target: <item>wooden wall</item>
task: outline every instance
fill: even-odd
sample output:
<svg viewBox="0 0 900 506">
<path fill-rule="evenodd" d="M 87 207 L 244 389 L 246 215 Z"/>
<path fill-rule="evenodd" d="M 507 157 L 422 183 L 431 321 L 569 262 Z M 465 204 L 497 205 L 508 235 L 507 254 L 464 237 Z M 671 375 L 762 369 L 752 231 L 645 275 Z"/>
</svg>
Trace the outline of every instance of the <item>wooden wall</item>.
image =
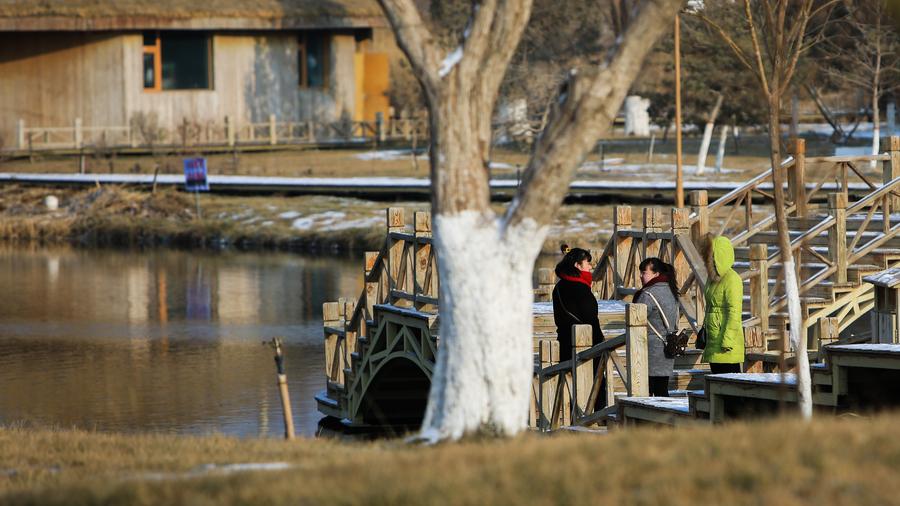
<svg viewBox="0 0 900 506">
<path fill-rule="evenodd" d="M 144 91 L 142 83 L 142 33 L 93 34 L 75 33 L 0 33 L 0 134 L 5 140 L 5 147 L 15 146 L 16 119 L 23 118 L 28 126 L 71 126 L 76 117 L 81 117 L 85 126 L 125 126 L 135 114 L 155 112 L 161 127 L 175 127 L 185 118 L 193 122 L 222 122 L 226 115 L 240 123 L 265 123 L 271 113 L 285 121 L 352 119 L 358 112 L 354 56 L 359 50 L 370 51 L 372 46 L 358 43 L 351 33 L 334 34 L 331 39 L 328 86 L 323 89 L 306 89 L 298 87 L 297 50 L 297 32 L 239 32 L 214 35 L 212 41 L 212 90 L 172 90 L 157 92 Z M 379 30 L 377 49 L 385 48 L 384 33 Z"/>
</svg>

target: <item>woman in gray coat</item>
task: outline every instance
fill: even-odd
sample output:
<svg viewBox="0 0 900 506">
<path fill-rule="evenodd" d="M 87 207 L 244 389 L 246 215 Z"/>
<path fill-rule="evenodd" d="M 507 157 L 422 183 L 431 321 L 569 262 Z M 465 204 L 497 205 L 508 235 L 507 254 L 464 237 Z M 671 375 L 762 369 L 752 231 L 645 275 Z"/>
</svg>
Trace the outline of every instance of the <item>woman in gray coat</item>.
<svg viewBox="0 0 900 506">
<path fill-rule="evenodd" d="M 667 397 L 669 379 L 673 372 L 674 358 L 667 358 L 664 352 L 666 335 L 670 332 L 677 331 L 678 319 L 678 309 L 677 290 L 674 267 L 655 257 L 644 259 L 640 265 L 642 288 L 632 297 L 635 303 L 645 304 L 647 308 L 648 334 L 649 388 L 651 396 Z"/>
</svg>

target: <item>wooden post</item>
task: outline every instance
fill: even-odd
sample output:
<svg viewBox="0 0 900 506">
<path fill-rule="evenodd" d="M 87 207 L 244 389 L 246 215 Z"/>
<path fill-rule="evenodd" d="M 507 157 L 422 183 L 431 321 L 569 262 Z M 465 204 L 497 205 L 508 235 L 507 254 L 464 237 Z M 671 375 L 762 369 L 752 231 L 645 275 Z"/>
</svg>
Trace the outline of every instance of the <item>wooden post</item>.
<svg viewBox="0 0 900 506">
<path fill-rule="evenodd" d="M 671 208 L 672 240 L 669 245 L 670 250 L 669 261 L 674 267 L 676 272 L 676 284 L 680 290 L 688 279 L 690 272 L 690 267 L 684 253 L 677 245 L 675 238 L 677 236 L 683 236 L 687 237 L 690 233 L 690 211 L 685 208 Z"/>
<path fill-rule="evenodd" d="M 573 423 L 580 417 L 592 410 L 587 405 L 593 383 L 593 360 L 586 360 L 579 364 L 576 358 L 578 353 L 588 350 L 592 345 L 592 326 L 583 324 L 572 326 L 572 372 L 573 398 L 571 419 Z"/>
<path fill-rule="evenodd" d="M 767 344 L 763 330 L 758 326 L 749 326 L 743 327 L 745 349 L 745 353 L 761 353 L 765 352 Z"/>
<path fill-rule="evenodd" d="M 661 241 L 656 238 L 652 238 L 647 235 L 649 233 L 658 233 L 662 232 L 662 209 L 657 207 L 643 208 L 643 233 L 644 231 L 643 246 L 644 250 L 643 252 L 644 258 L 657 257 L 660 255 L 660 251 Z"/>
<path fill-rule="evenodd" d="M 835 317 L 825 317 L 820 319 L 817 323 L 818 328 L 817 333 L 819 341 L 818 348 L 821 351 L 823 346 L 835 342 L 839 339 L 839 318 Z"/>
<path fill-rule="evenodd" d="M 541 383 L 539 393 L 539 407 L 541 415 L 539 426 L 542 430 L 548 430 L 550 427 L 550 423 L 553 418 L 553 412 L 556 396 L 556 389 L 559 377 L 555 375 L 549 378 L 540 377 Z M 559 342 L 555 339 L 542 339 L 539 341 L 540 363 L 541 370 L 559 363 Z"/>
<path fill-rule="evenodd" d="M 380 294 L 379 286 L 380 284 L 378 280 L 372 281 L 368 280 L 375 263 L 380 252 L 376 251 L 367 251 L 365 254 L 365 262 L 364 275 L 366 280 L 365 284 L 366 302 L 366 314 L 367 318 L 371 318 L 373 314 L 373 306 L 381 302 L 378 298 Z"/>
<path fill-rule="evenodd" d="M 760 327 L 763 332 L 767 332 L 769 327 L 769 283 L 768 260 L 768 252 L 766 244 L 753 244 L 750 248 L 750 269 L 758 273 L 750 278 L 750 299 L 751 315 L 760 318 Z"/>
<path fill-rule="evenodd" d="M 552 300 L 552 291 L 555 285 L 556 279 L 553 269 L 547 268 L 539 268 L 537 271 L 537 279 L 536 302 L 548 302 Z"/>
<path fill-rule="evenodd" d="M 633 243 L 633 238 L 627 234 L 621 234 L 619 233 L 632 230 L 632 210 L 630 206 L 617 206 L 615 209 L 614 221 L 613 240 L 615 241 L 614 262 L 615 279 L 612 288 L 617 295 L 618 288 L 626 285 L 632 280 L 625 280 L 629 273 L 628 264 L 630 251 Z"/>
<path fill-rule="evenodd" d="M 235 126 L 231 118 L 226 115 L 225 118 L 225 124 L 227 145 L 231 147 L 235 146 Z"/>
<path fill-rule="evenodd" d="M 396 239 L 390 234 L 403 232 L 405 227 L 404 208 L 388 208 L 386 214 L 388 237 L 388 256 L 387 260 L 388 286 L 387 285 L 388 293 L 387 300 L 390 304 L 395 302 L 391 292 L 393 290 L 402 290 L 405 280 L 400 279 L 401 275 L 401 267 L 405 241 L 402 239 Z"/>
<path fill-rule="evenodd" d="M 649 396 L 647 325 L 647 313 L 645 304 L 628 303 L 625 308 L 626 332 L 627 391 L 629 396 L 638 397 L 644 397 Z"/>
<path fill-rule="evenodd" d="M 329 327 L 335 328 L 340 325 L 340 318 L 343 312 L 341 305 L 337 302 L 329 302 L 323 304 L 323 324 L 326 328 L 325 339 L 325 366 L 326 380 L 329 381 L 340 383 L 339 379 L 343 373 L 338 353 L 339 349 L 339 336 L 336 334 L 327 330 Z"/>
<path fill-rule="evenodd" d="M 794 163 L 792 168 L 788 175 L 788 182 L 789 192 L 796 207 L 795 215 L 802 218 L 807 216 L 807 201 L 805 181 L 805 140 L 800 138 L 794 138 L 791 147 Z"/>
<path fill-rule="evenodd" d="M 386 140 L 386 136 L 384 124 L 384 116 L 383 112 L 376 112 L 375 119 L 376 134 L 376 138 L 379 144 L 383 144 Z"/>
<path fill-rule="evenodd" d="M 282 348 L 282 342 L 280 338 L 273 338 L 269 344 L 274 348 L 277 374 L 277 383 L 282 404 L 284 425 L 285 425 L 285 439 L 292 441 L 295 437 L 294 425 L 286 375 L 284 369 L 284 358 Z"/>
<path fill-rule="evenodd" d="M 682 153 L 682 129 L 681 84 L 680 23 L 680 18 L 677 13 L 674 20 L 674 55 L 675 77 L 675 106 L 676 138 L 676 184 L 675 207 L 679 208 L 684 207 L 684 201 L 682 177 L 683 172 Z"/>
<path fill-rule="evenodd" d="M 704 190 L 697 190 L 690 192 L 689 196 L 692 213 L 696 214 L 698 217 L 697 221 L 693 224 L 691 232 L 694 244 L 699 247 L 709 230 L 708 193 Z"/>
<path fill-rule="evenodd" d="M 16 131 L 17 135 L 17 149 L 22 150 L 26 149 L 26 140 L 25 123 L 24 119 L 20 118 L 17 121 Z"/>
<path fill-rule="evenodd" d="M 273 146 L 277 144 L 277 127 L 276 118 L 275 114 L 269 114 L 269 143 Z"/>
<path fill-rule="evenodd" d="M 414 213 L 414 219 L 415 235 L 417 239 L 415 246 L 415 274 L 414 293 L 417 295 L 423 295 L 427 297 L 434 297 L 433 285 L 437 275 L 436 265 L 430 265 L 430 261 L 432 254 L 432 244 L 424 242 L 419 242 L 419 239 L 432 237 L 431 220 L 431 216 L 430 212 L 418 211 Z M 428 305 L 416 302 L 417 309 L 421 309 Z"/>
<path fill-rule="evenodd" d="M 83 145 L 83 137 L 82 118 L 79 117 L 74 119 L 74 149 L 80 149 Z"/>
<path fill-rule="evenodd" d="M 351 354 L 356 351 L 357 345 L 357 329 L 351 328 L 352 317 L 356 309 L 356 301 L 349 301 L 344 304 L 344 310 L 343 317 L 345 334 L 344 341 L 344 345 L 343 368 L 347 369 L 351 369 Z"/>
<path fill-rule="evenodd" d="M 846 283 L 847 279 L 848 257 L 846 232 L 846 214 L 847 200 L 846 193 L 828 193 L 828 198 L 829 214 L 835 219 L 835 225 L 828 229 L 828 234 L 829 254 L 835 265 L 834 283 Z"/>
<path fill-rule="evenodd" d="M 889 160 L 883 163 L 883 181 L 886 185 L 890 181 L 900 176 L 900 137 L 896 136 L 892 136 L 888 139 L 887 152 L 889 156 Z M 900 197 L 894 196 L 890 200 L 890 207 L 892 211 L 900 209 Z"/>
</svg>

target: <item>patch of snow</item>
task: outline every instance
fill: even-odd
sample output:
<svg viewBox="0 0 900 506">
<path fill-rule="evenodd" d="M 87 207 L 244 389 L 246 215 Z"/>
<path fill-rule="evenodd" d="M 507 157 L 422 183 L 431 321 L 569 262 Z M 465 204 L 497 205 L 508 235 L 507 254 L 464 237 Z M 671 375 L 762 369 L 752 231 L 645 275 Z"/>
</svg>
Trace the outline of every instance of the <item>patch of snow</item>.
<svg viewBox="0 0 900 506">
<path fill-rule="evenodd" d="M 266 227 L 274 225 L 274 222 L 268 220 L 261 223 L 261 226 L 266 226 Z"/>
<path fill-rule="evenodd" d="M 439 76 L 443 78 L 451 72 L 453 68 L 460 62 L 463 56 L 463 50 L 462 46 L 459 46 L 444 59 L 441 65 L 439 72 Z"/>
<path fill-rule="evenodd" d="M 621 401 L 631 404 L 638 404 L 666 410 L 689 413 L 689 400 L 685 397 L 623 397 Z"/>
<path fill-rule="evenodd" d="M 298 218 L 293 221 L 291 227 L 298 230 L 311 230 L 315 221 L 312 217 L 303 217 L 302 218 Z"/>
<path fill-rule="evenodd" d="M 861 352 L 874 352 L 896 354 L 900 354 L 900 344 L 880 343 L 882 344 L 870 343 L 860 343 L 858 344 L 847 344 L 839 345 L 835 344 L 831 345 L 826 345 L 826 350 Z"/>
<path fill-rule="evenodd" d="M 184 473 L 145 473 L 135 476 L 136 479 L 152 480 L 156 481 L 182 479 L 202 477 L 210 475 L 229 475 L 242 472 L 273 471 L 279 471 L 291 469 L 295 465 L 285 462 L 271 462 L 267 463 L 246 463 L 224 464 L 205 464 Z"/>
<path fill-rule="evenodd" d="M 354 220 L 345 221 L 340 223 L 334 224 L 326 228 L 326 230 L 331 230 L 335 231 L 339 230 L 356 229 L 367 229 L 378 225 L 383 222 L 383 217 L 379 216 L 375 216 L 377 217 L 362 218 Z"/>
<path fill-rule="evenodd" d="M 489 168 L 494 169 L 513 169 L 516 168 L 512 165 L 507 163 L 499 162 L 490 162 L 489 164 Z"/>
<path fill-rule="evenodd" d="M 716 378 L 755 383 L 781 383 L 781 373 L 724 373 L 722 374 L 709 374 L 705 377 L 712 379 L 718 379 Z M 785 373 L 784 378 L 785 384 L 791 385 L 795 385 L 797 381 L 796 374 L 792 373 Z"/>
<path fill-rule="evenodd" d="M 302 214 L 296 211 L 288 211 L 280 214 L 278 216 L 283 219 L 292 219 L 296 218 Z"/>
<path fill-rule="evenodd" d="M 408 149 L 399 149 L 395 150 L 384 150 L 372 151 L 364 153 L 354 154 L 354 158 L 361 160 L 377 160 L 388 161 L 406 158 L 412 154 L 412 150 Z"/>
</svg>

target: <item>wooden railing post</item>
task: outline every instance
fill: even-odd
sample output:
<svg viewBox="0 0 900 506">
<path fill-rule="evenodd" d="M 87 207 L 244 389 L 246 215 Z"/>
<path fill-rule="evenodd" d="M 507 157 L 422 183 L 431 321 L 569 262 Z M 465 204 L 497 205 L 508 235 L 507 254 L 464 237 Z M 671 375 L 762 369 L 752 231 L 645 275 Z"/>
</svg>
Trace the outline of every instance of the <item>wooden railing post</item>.
<svg viewBox="0 0 900 506">
<path fill-rule="evenodd" d="M 325 342 L 325 364 L 326 380 L 338 383 L 342 383 L 343 374 L 341 360 L 339 360 L 339 336 L 327 329 L 332 328 L 336 328 L 341 325 L 340 319 L 343 312 L 342 304 L 335 302 L 328 302 L 323 304 L 323 324 L 326 329 Z"/>
<path fill-rule="evenodd" d="M 74 148 L 79 149 L 83 146 L 83 129 L 82 118 L 79 117 L 74 119 Z"/>
<path fill-rule="evenodd" d="M 558 374 L 551 377 L 540 377 L 539 396 L 539 402 L 540 416 L 539 427 L 543 430 L 549 430 L 554 412 L 558 380 Z M 559 342 L 555 339 L 541 339 L 539 342 L 540 366 L 542 370 L 559 363 Z"/>
<path fill-rule="evenodd" d="M 436 265 L 430 265 L 430 260 L 432 256 L 432 245 L 428 243 L 416 241 L 415 248 L 415 273 L 414 294 L 429 297 L 433 297 L 435 292 L 434 288 L 437 275 Z M 414 212 L 414 226 L 416 238 L 432 238 L 431 216 L 430 212 L 420 211 Z M 428 304 L 417 302 L 416 305 L 417 309 L 421 309 Z"/>
<path fill-rule="evenodd" d="M 633 240 L 632 236 L 627 234 L 621 234 L 620 232 L 630 231 L 632 227 L 632 210 L 630 206 L 617 206 L 615 209 L 614 221 L 613 240 L 615 241 L 614 256 L 614 269 L 615 277 L 613 286 L 615 295 L 618 295 L 618 288 L 627 285 L 630 280 L 625 280 L 628 273 L 628 262 Z"/>
<path fill-rule="evenodd" d="M 682 236 L 687 237 L 690 233 L 690 210 L 686 208 L 671 208 L 671 215 L 672 231 L 673 237 L 670 245 L 671 255 L 669 260 L 674 267 L 676 272 L 676 284 L 680 291 L 683 287 L 690 275 L 691 271 L 688 261 L 684 253 L 677 245 L 676 236 Z"/>
<path fill-rule="evenodd" d="M 269 141 L 270 145 L 277 145 L 277 127 L 276 118 L 275 114 L 269 114 Z"/>
<path fill-rule="evenodd" d="M 821 350 L 824 345 L 830 344 L 836 342 L 839 338 L 839 318 L 835 317 L 824 317 L 817 322 L 816 335 L 818 339 L 818 349 Z"/>
<path fill-rule="evenodd" d="M 20 118 L 17 121 L 16 131 L 17 137 L 17 149 L 22 150 L 26 149 L 26 138 L 25 123 L 24 119 Z"/>
<path fill-rule="evenodd" d="M 226 141 L 228 146 L 233 147 L 235 144 L 236 135 L 235 134 L 235 126 L 233 121 L 230 117 L 226 115 L 225 119 Z"/>
<path fill-rule="evenodd" d="M 381 302 L 379 299 L 380 295 L 380 279 L 375 281 L 365 281 L 366 305 L 366 314 L 367 318 L 371 318 L 373 314 L 373 306 Z M 369 277 L 376 261 L 380 253 L 377 251 L 369 251 L 365 253 L 365 278 Z"/>
<path fill-rule="evenodd" d="M 343 367 L 347 369 L 352 369 L 351 364 L 352 362 L 351 357 L 352 353 L 356 351 L 357 347 L 358 328 L 351 328 L 353 315 L 356 309 L 356 301 L 349 301 L 344 304 L 344 328 L 345 332 L 344 343 L 344 348 Z"/>
<path fill-rule="evenodd" d="M 795 215 L 799 217 L 806 217 L 807 213 L 807 201 L 805 181 L 805 140 L 800 138 L 795 138 L 792 143 L 791 150 L 794 161 L 793 166 L 788 175 L 788 181 L 789 191 L 795 206 Z"/>
<path fill-rule="evenodd" d="M 847 278 L 848 258 L 846 230 L 846 216 L 847 198 L 845 193 L 829 193 L 828 198 L 829 214 L 834 218 L 835 222 L 834 226 L 828 229 L 828 233 L 829 255 L 835 266 L 834 283 L 847 283 Z"/>
<path fill-rule="evenodd" d="M 577 354 L 591 348 L 593 331 L 591 325 L 572 325 L 572 395 L 573 399 L 571 420 L 574 424 L 579 417 L 588 413 L 588 401 L 593 383 L 593 360 L 589 360 L 579 363 L 576 358 Z"/>
<path fill-rule="evenodd" d="M 627 391 L 629 396 L 638 397 L 644 397 L 649 396 L 647 325 L 647 313 L 645 304 L 631 304 L 626 304 L 625 312 L 626 320 L 626 337 Z"/>
<path fill-rule="evenodd" d="M 769 283 L 768 252 L 766 244 L 753 244 L 750 248 L 749 256 L 750 260 L 750 269 L 758 272 L 750 278 L 750 305 L 751 315 L 760 319 L 760 328 L 764 333 L 768 331 L 769 325 Z"/>
<path fill-rule="evenodd" d="M 548 302 L 552 300 L 552 291 L 555 285 L 556 279 L 553 269 L 547 268 L 539 268 L 537 271 L 537 285 L 535 302 Z"/>
<path fill-rule="evenodd" d="M 709 230 L 708 194 L 706 190 L 696 190 L 689 193 L 689 199 L 692 213 L 696 214 L 698 218 L 693 225 L 691 232 L 693 241 L 695 245 L 699 246 Z"/>
<path fill-rule="evenodd" d="M 654 257 L 658 257 L 660 253 L 660 240 L 656 238 L 652 238 L 647 235 L 649 233 L 658 233 L 662 232 L 662 209 L 657 207 L 643 208 L 643 248 L 644 258 Z"/>
<path fill-rule="evenodd" d="M 884 184 L 900 176 L 900 137 L 896 136 L 892 136 L 888 139 L 887 152 L 889 159 L 883 163 L 883 180 Z M 900 197 L 894 196 L 890 200 L 890 205 L 891 211 L 900 209 Z"/>
<path fill-rule="evenodd" d="M 402 290 L 401 282 L 400 278 L 405 241 L 401 239 L 396 239 L 390 234 L 403 232 L 405 228 L 404 208 L 388 208 L 386 216 L 388 237 L 388 255 L 387 262 L 388 284 L 387 288 L 388 292 L 387 301 L 393 305 L 394 300 L 391 290 Z"/>
</svg>

